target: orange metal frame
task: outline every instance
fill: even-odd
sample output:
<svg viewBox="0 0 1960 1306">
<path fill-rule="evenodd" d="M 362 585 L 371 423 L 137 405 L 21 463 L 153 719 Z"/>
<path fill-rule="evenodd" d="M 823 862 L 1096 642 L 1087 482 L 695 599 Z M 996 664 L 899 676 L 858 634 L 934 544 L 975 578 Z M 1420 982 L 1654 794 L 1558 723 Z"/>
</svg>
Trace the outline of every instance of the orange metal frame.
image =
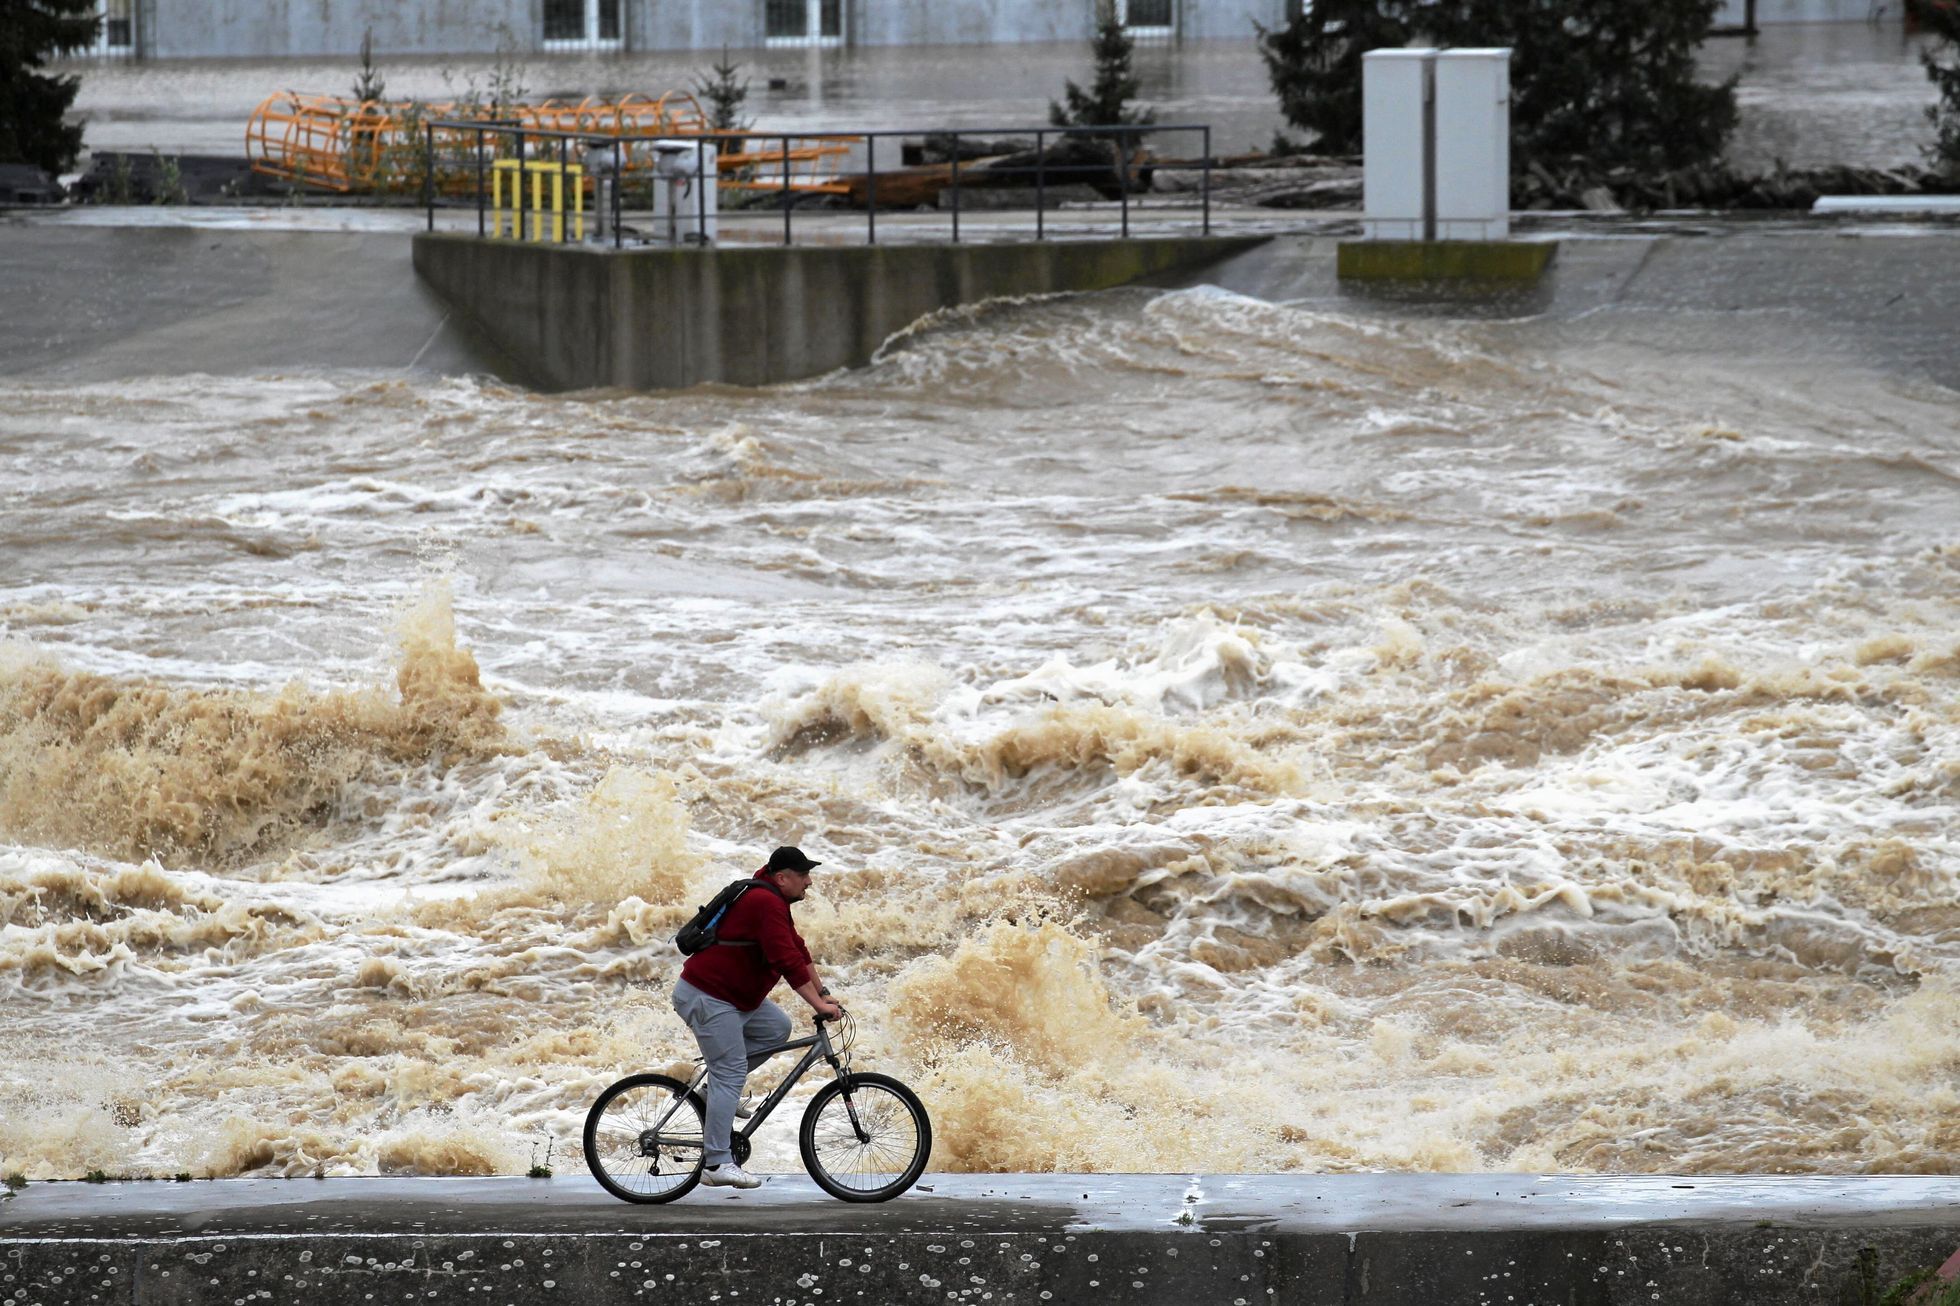
<svg viewBox="0 0 1960 1306">
<path fill-rule="evenodd" d="M 635 93 L 609 103 L 589 98 L 575 105 L 556 101 L 499 107 L 495 119 L 478 104 L 365 101 L 287 91 L 268 96 L 253 112 L 246 127 L 247 154 L 254 172 L 339 193 L 421 190 L 430 121 L 480 121 L 495 129 L 484 134 L 491 159 L 509 157 L 512 136 L 531 130 L 618 137 L 711 137 L 722 146 L 718 164 L 720 188 L 762 192 L 787 189 L 804 193 L 846 193 L 850 187 L 834 177 L 834 162 L 849 155 L 851 137 L 843 136 L 790 145 L 765 133 L 714 132 L 693 95 L 676 92 L 653 98 Z M 471 190 L 477 185 L 478 133 L 469 128 L 435 127 L 436 187 L 446 193 Z M 651 168 L 651 158 L 629 150 L 623 163 L 628 173 Z M 557 147 L 549 139 L 537 143 L 538 155 Z M 740 140 L 743 149 L 731 153 L 726 143 Z"/>
</svg>

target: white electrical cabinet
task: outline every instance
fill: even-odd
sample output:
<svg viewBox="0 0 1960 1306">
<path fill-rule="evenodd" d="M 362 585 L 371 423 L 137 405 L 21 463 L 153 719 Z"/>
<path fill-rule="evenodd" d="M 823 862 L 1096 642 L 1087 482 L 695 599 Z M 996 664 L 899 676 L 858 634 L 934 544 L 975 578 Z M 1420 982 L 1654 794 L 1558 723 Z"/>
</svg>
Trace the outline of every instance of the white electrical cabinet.
<svg viewBox="0 0 1960 1306">
<path fill-rule="evenodd" d="M 1509 236 L 1509 49 L 1438 50 L 1419 48 L 1372 51 L 1364 54 L 1364 238 L 1371 240 L 1502 240 Z"/>
<path fill-rule="evenodd" d="M 1435 240 L 1500 240 L 1508 238 L 1510 210 L 1509 114 L 1510 98 L 1509 69 L 1510 49 L 1451 49 L 1437 55 L 1435 70 Z"/>
<path fill-rule="evenodd" d="M 1427 124 L 1436 50 L 1419 48 L 1369 51 L 1363 57 L 1364 238 L 1371 240 L 1423 240 L 1428 209 L 1427 158 Z"/>
</svg>

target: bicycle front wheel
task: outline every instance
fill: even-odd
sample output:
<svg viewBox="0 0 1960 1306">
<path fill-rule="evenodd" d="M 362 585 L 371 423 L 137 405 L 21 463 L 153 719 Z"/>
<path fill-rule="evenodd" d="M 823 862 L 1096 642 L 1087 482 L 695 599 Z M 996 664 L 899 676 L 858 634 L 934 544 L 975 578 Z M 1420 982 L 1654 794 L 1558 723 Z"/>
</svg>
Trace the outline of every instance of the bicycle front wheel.
<svg viewBox="0 0 1960 1306">
<path fill-rule="evenodd" d="M 931 1148 L 931 1125 L 923 1104 L 903 1083 L 876 1073 L 853 1073 L 833 1081 L 817 1092 L 803 1115 L 799 1140 L 801 1155 L 811 1177 L 832 1196 L 851 1202 L 887 1201 L 910 1188 L 924 1170 Z"/>
<path fill-rule="evenodd" d="M 590 1172 L 607 1191 L 624 1201 L 639 1203 L 666 1203 L 686 1194 L 699 1182 L 704 1161 L 703 1131 L 705 1112 L 703 1099 L 678 1080 L 659 1074 L 639 1074 L 618 1081 L 602 1092 L 588 1113 L 583 1134 L 583 1151 Z"/>
</svg>

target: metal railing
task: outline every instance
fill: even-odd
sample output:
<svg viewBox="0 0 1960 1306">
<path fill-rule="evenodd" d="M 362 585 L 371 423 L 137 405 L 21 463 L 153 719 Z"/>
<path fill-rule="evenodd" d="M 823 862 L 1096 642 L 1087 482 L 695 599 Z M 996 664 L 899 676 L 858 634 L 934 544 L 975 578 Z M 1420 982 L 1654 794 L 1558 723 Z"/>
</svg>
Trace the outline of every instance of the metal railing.
<svg viewBox="0 0 1960 1306">
<path fill-rule="evenodd" d="M 475 207 L 479 236 L 498 234 L 496 189 L 486 184 L 500 165 L 522 177 L 544 170 L 556 175 L 560 201 L 552 215 L 572 212 L 575 220 L 550 223 L 558 241 L 582 240 L 588 211 L 616 248 L 624 245 L 627 221 L 657 209 L 652 191 L 663 179 L 653 163 L 653 146 L 693 145 L 695 178 L 714 172 L 718 192 L 743 197 L 734 205 L 710 209 L 705 186 L 691 188 L 697 234 L 720 224 L 781 221 L 781 245 L 794 244 L 796 209 L 818 195 L 863 212 L 865 243 L 877 244 L 881 176 L 887 212 L 928 193 L 949 221 L 951 242 L 960 243 L 963 201 L 982 192 L 1031 191 L 1035 241 L 1050 240 L 1058 187 L 1087 182 L 1101 198 L 1099 205 L 1078 211 L 1098 220 L 1091 229 L 1098 234 L 1113 226 L 1127 240 L 1135 221 L 1149 219 L 1161 229 L 1162 213 L 1182 214 L 1208 236 L 1211 230 L 1211 127 L 1201 124 L 782 132 L 717 132 L 698 135 L 598 135 L 501 122 L 438 119 L 424 122 L 422 185 L 428 230 L 435 230 L 437 208 Z M 936 141 L 949 157 L 943 162 L 879 168 L 880 143 Z M 1031 142 L 1031 148 L 991 158 L 984 169 L 962 166 L 962 141 Z M 1194 205 L 1188 193 L 1152 194 L 1149 177 L 1159 166 L 1199 173 Z M 1145 152 L 1148 138 L 1181 135 L 1198 138 L 1197 159 L 1162 159 Z M 1053 158 L 1054 146 L 1085 140 L 1092 148 Z M 645 205 L 630 202 L 633 189 L 643 179 Z M 565 208 L 563 181 L 572 177 L 570 208 Z M 512 231 L 526 229 L 513 217 Z"/>
</svg>

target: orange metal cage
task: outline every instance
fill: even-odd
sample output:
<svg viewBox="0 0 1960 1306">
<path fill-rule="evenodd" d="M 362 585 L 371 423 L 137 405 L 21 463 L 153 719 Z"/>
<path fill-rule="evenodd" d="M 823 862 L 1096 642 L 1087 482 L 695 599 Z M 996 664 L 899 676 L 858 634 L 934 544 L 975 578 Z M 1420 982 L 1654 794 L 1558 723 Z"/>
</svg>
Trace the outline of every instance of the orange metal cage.
<svg viewBox="0 0 1960 1306">
<path fill-rule="evenodd" d="M 435 185 L 446 192 L 475 186 L 480 133 L 471 128 L 428 125 L 437 122 L 483 122 L 485 148 L 501 152 L 522 131 L 576 132 L 596 136 L 699 136 L 707 133 L 707 120 L 693 96 L 678 92 L 652 98 L 634 93 L 612 102 L 589 98 L 575 105 L 558 101 L 490 107 L 472 103 L 380 102 L 286 91 L 269 96 L 253 111 L 246 128 L 247 155 L 254 172 L 339 193 L 418 192 L 430 179 L 424 177 L 430 141 L 434 143 Z"/>
</svg>

